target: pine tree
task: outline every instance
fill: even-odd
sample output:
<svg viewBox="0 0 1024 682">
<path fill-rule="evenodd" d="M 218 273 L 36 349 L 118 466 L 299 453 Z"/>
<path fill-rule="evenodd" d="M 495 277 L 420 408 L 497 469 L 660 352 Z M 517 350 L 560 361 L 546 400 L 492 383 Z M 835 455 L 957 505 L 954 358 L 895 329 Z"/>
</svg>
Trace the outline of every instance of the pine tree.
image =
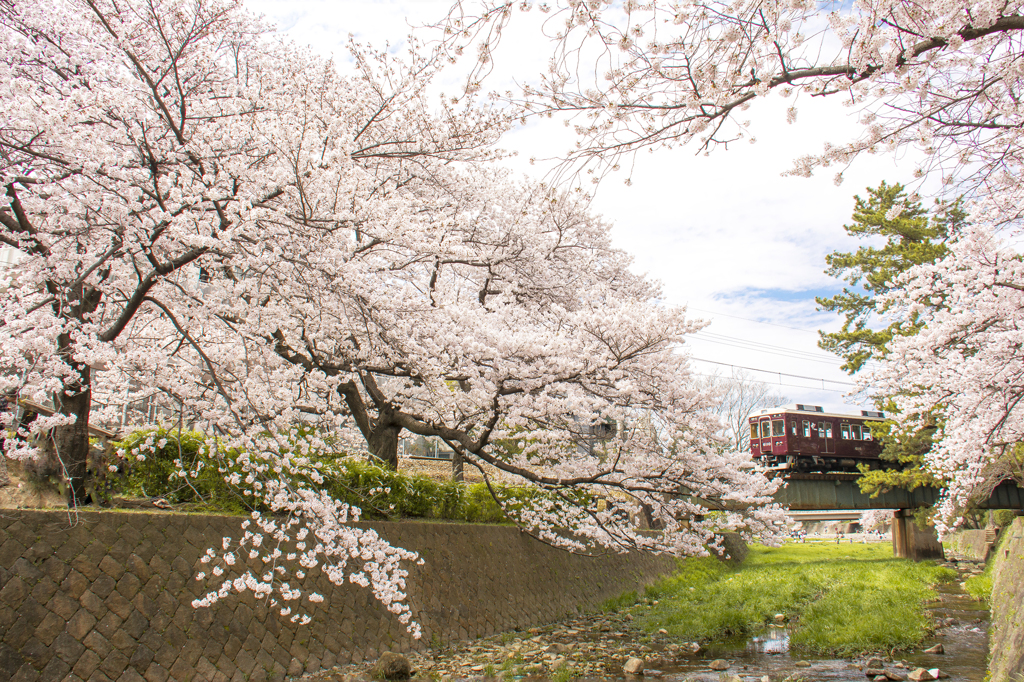
<svg viewBox="0 0 1024 682">
<path fill-rule="evenodd" d="M 894 319 L 885 327 L 878 326 L 886 310 L 877 299 L 890 291 L 898 276 L 916 265 L 933 262 L 947 255 L 946 242 L 964 227 L 966 216 L 959 203 L 940 204 L 930 213 L 917 201 L 910 201 L 903 185 L 883 182 L 876 188 L 868 188 L 868 198 L 856 196 L 852 223 L 843 227 L 848 234 L 862 239 L 885 238 L 882 247 L 863 246 L 853 253 L 833 252 L 826 257 L 827 274 L 845 281 L 849 286 L 831 298 L 818 297 L 816 301 L 822 310 L 833 311 L 845 317 L 839 332 L 820 332 L 819 346 L 844 358 L 843 369 L 852 375 L 862 369 L 869 360 L 885 357 L 894 334 L 915 334 L 921 327 L 914 318 L 909 325 L 900 326 L 903 320 Z M 925 426 L 909 434 L 892 421 L 886 422 L 886 444 L 881 457 L 898 467 L 864 472 L 859 484 L 865 493 L 874 493 L 890 487 L 913 489 L 922 485 L 939 485 L 935 478 L 923 468 L 923 459 L 931 445 L 931 438 L 937 425 L 934 419 L 924 419 Z M 889 402 L 876 406 L 891 416 L 896 408 Z M 895 207 L 903 207 L 897 216 Z"/>
<path fill-rule="evenodd" d="M 935 261 L 947 254 L 946 241 L 964 224 L 965 216 L 957 201 L 949 205 L 939 204 L 931 216 L 919 201 L 909 201 L 903 184 L 889 185 L 883 181 L 878 188 L 868 188 L 869 195 L 866 200 L 856 195 L 852 224 L 843 226 L 848 235 L 864 239 L 882 236 L 886 241 L 883 247 L 863 246 L 853 253 L 834 252 L 826 256 L 827 274 L 848 283 L 853 289 L 845 287 L 843 292 L 830 298 L 816 297 L 820 309 L 837 313 L 846 317 L 841 330 L 833 333 L 820 332 L 819 347 L 845 358 L 843 369 L 852 374 L 860 370 L 868 360 L 884 356 L 889 342 L 896 333 L 907 333 L 906 329 L 896 332 L 901 320 L 894 321 L 885 328 L 877 329 L 870 326 L 884 310 L 876 310 L 877 297 L 888 292 L 899 275 L 914 266 Z M 897 206 L 903 207 L 899 215 L 891 218 L 886 216 Z"/>
</svg>

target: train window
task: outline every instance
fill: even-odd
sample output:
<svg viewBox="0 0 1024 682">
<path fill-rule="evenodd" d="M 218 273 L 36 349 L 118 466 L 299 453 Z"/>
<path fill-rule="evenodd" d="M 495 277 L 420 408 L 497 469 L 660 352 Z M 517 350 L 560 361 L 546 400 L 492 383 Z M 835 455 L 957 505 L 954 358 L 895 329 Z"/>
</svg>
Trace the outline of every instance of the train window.
<svg viewBox="0 0 1024 682">
<path fill-rule="evenodd" d="M 767 419 L 761 422 L 761 438 L 770 438 L 771 436 L 770 427 L 770 423 Z"/>
<path fill-rule="evenodd" d="M 803 437 L 811 437 L 811 422 L 804 420 L 803 423 Z"/>
<path fill-rule="evenodd" d="M 854 423 L 851 427 L 852 438 L 856 440 L 861 440 L 861 426 Z"/>
<path fill-rule="evenodd" d="M 825 422 L 827 423 L 823 423 L 824 431 L 824 438 L 833 438 L 833 429 L 831 423 Z"/>
<path fill-rule="evenodd" d="M 784 420 L 773 420 L 772 425 L 772 430 L 773 436 L 785 436 Z"/>
<path fill-rule="evenodd" d="M 790 432 L 792 436 L 796 436 L 798 432 L 798 426 L 796 421 L 792 421 L 790 424 Z"/>
<path fill-rule="evenodd" d="M 841 439 L 847 440 L 850 439 L 850 426 L 847 424 L 842 424 L 840 427 L 840 433 Z"/>
<path fill-rule="evenodd" d="M 756 422 L 750 424 L 750 436 L 751 440 L 756 440 L 758 437 L 758 426 Z"/>
<path fill-rule="evenodd" d="M 869 426 L 865 425 L 862 428 L 862 434 L 864 440 L 872 440 L 872 434 Z"/>
</svg>

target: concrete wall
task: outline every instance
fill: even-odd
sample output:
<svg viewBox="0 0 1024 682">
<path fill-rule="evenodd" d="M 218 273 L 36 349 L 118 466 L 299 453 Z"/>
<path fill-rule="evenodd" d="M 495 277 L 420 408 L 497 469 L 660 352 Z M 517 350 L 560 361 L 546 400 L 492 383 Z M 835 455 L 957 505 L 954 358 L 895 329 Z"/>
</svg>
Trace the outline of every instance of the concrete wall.
<svg viewBox="0 0 1024 682">
<path fill-rule="evenodd" d="M 1004 529 L 1001 542 L 988 560 L 995 562 L 991 603 L 990 657 L 989 671 L 991 682 L 1021 682 L 1024 678 L 1024 536 L 1024 518 L 1017 517 L 1012 524 Z"/>
<path fill-rule="evenodd" d="M 231 596 L 209 608 L 195 609 L 190 604 L 208 588 L 192 578 L 203 566 L 198 560 L 208 547 L 219 547 L 222 536 L 240 537 L 240 518 L 143 513 L 85 512 L 70 517 L 66 512 L 0 510 L 0 679 L 30 682 L 108 682 L 275 679 L 329 667 L 339 662 L 373 660 L 384 650 L 403 650 L 451 640 L 473 638 L 559 619 L 646 584 L 675 567 L 674 559 L 644 555 L 583 557 L 553 549 L 510 527 L 420 523 L 368 523 L 391 543 L 419 552 L 427 564 L 411 568 L 407 591 L 414 616 L 423 626 L 423 639 L 416 643 L 367 590 L 354 585 L 334 586 L 317 568 L 309 572 L 304 586 L 325 596 L 323 604 L 308 604 L 313 622 L 299 627 L 247 594 Z"/>
</svg>

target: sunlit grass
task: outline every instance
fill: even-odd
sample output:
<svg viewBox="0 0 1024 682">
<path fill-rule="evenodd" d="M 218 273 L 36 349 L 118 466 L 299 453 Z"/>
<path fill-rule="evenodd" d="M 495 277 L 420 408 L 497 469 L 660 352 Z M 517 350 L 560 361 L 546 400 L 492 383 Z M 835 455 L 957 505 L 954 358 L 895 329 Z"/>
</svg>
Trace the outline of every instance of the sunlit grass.
<svg viewBox="0 0 1024 682">
<path fill-rule="evenodd" d="M 778 614 L 784 614 L 791 627 L 791 646 L 794 650 L 833 655 L 908 648 L 918 644 L 927 633 L 928 621 L 921 604 L 934 595 L 928 585 L 954 578 L 956 573 L 929 562 L 919 563 L 893 558 L 890 545 L 840 545 L 816 544 L 790 544 L 779 548 L 755 547 L 743 565 L 732 567 L 712 558 L 687 560 L 678 573 L 649 588 L 648 596 L 660 601 L 645 617 L 643 623 L 648 630 L 663 628 L 679 638 L 700 641 L 716 641 L 758 633 Z"/>
</svg>

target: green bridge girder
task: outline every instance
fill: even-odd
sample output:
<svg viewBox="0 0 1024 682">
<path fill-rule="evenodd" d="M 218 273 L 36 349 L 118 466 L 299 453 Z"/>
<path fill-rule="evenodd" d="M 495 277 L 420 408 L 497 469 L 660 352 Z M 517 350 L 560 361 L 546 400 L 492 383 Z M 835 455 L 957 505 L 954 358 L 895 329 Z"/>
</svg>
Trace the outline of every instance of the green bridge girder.
<svg viewBox="0 0 1024 682">
<path fill-rule="evenodd" d="M 940 491 L 929 487 L 922 487 L 911 491 L 892 489 L 873 498 L 860 491 L 855 474 L 798 474 L 787 477 L 785 485 L 774 496 L 776 501 L 792 511 L 831 510 L 908 509 L 934 505 L 938 500 Z M 976 506 L 980 509 L 1024 509 L 1024 491 L 1011 482 L 1004 482 L 995 489 L 989 498 Z"/>
</svg>

